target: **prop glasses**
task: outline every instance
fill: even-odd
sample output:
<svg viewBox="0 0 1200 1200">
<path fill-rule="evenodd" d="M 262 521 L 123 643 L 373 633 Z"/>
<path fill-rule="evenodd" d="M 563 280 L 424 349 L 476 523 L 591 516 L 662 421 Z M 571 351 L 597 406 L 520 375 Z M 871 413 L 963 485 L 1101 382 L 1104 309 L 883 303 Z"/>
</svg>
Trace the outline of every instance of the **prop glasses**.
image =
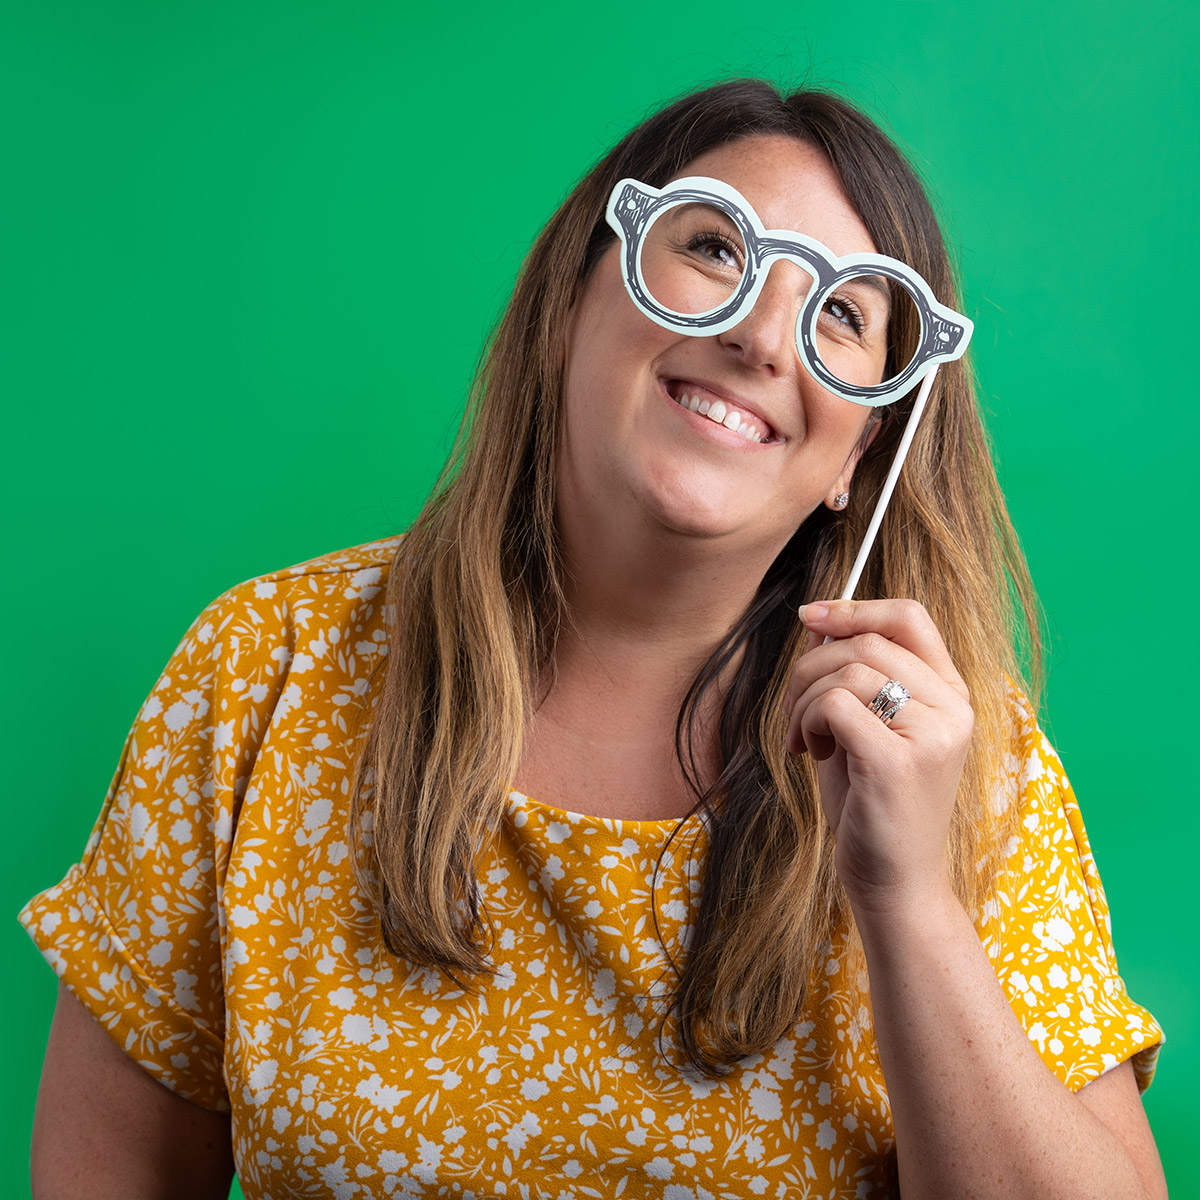
<svg viewBox="0 0 1200 1200">
<path fill-rule="evenodd" d="M 938 302 L 924 279 L 905 263 L 882 254 L 858 253 L 839 257 L 815 239 L 791 230 L 767 230 L 749 203 L 731 185 L 709 177 L 687 177 L 657 189 L 627 178 L 616 184 L 607 207 L 607 220 L 622 241 L 622 278 L 637 308 L 659 325 L 692 336 L 712 336 L 732 328 L 749 314 L 776 259 L 796 263 L 808 280 L 796 320 L 795 339 L 800 361 L 821 386 L 850 402 L 873 407 L 889 404 L 908 392 L 937 365 L 964 353 L 973 328 L 971 320 Z M 904 336 L 905 346 L 895 344 L 896 335 Z"/>
<path fill-rule="evenodd" d="M 797 265 L 806 277 L 795 325 L 795 343 L 800 362 L 823 388 L 848 401 L 873 408 L 890 404 L 922 384 L 842 598 L 851 598 L 891 496 L 939 365 L 964 354 L 974 328 L 970 319 L 938 302 L 926 281 L 907 264 L 885 255 L 866 253 L 837 256 L 815 239 L 792 230 L 768 230 L 739 191 L 714 177 L 679 178 L 659 190 L 630 178 L 619 180 L 610 196 L 605 216 L 621 241 L 621 266 L 625 288 L 639 311 L 661 326 L 691 336 L 714 336 L 734 327 L 750 313 L 776 260 L 785 259 Z"/>
</svg>

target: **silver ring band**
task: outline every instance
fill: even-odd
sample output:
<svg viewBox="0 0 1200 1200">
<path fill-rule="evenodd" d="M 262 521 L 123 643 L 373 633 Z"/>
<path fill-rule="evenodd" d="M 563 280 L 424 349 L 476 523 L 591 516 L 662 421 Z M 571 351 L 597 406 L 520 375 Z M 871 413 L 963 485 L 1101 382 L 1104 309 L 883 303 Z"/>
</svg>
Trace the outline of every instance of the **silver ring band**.
<svg viewBox="0 0 1200 1200">
<path fill-rule="evenodd" d="M 871 712 L 877 715 L 884 724 L 889 724 L 896 714 L 910 700 L 910 694 L 897 680 L 888 680 L 883 686 L 868 707 Z"/>
</svg>

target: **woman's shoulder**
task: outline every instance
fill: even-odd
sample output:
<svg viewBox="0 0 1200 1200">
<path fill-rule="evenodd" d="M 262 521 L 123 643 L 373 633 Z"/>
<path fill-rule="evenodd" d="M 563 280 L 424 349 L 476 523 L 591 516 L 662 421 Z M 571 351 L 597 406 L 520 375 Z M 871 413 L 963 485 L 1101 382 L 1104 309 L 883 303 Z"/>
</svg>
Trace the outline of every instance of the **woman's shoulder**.
<svg viewBox="0 0 1200 1200">
<path fill-rule="evenodd" d="M 216 797 L 228 783 L 226 826 L 250 777 L 265 766 L 263 752 L 273 748 L 272 771 L 328 748 L 344 770 L 351 758 L 346 742 L 369 716 L 372 684 L 388 654 L 387 578 L 398 537 L 334 551 L 236 584 L 212 600 L 191 623 L 138 713 L 126 749 L 132 764 L 183 775 L 183 780 L 160 779 L 155 795 L 165 799 L 194 777 L 208 779 L 210 797 Z M 312 772 L 310 761 L 298 770 Z"/>
<path fill-rule="evenodd" d="M 237 583 L 219 594 L 202 609 L 187 629 L 171 660 L 213 664 L 225 660 L 231 667 L 249 660 L 271 659 L 279 665 L 290 665 L 299 643 L 311 642 L 320 655 L 371 625 L 373 640 L 382 643 L 386 637 L 382 598 L 400 536 L 332 551 Z"/>
<path fill-rule="evenodd" d="M 1009 714 L 1008 737 L 1001 778 L 991 800 L 992 815 L 1008 836 L 1004 854 L 1008 870 L 1019 876 L 1031 868 L 1030 850 L 1035 847 L 1057 867 L 1059 860 L 1053 850 L 1070 844 L 1073 857 L 1090 867 L 1091 855 L 1077 799 L 1060 756 L 1047 735 L 1033 701 L 1011 678 L 1008 682 Z"/>
<path fill-rule="evenodd" d="M 240 609 L 270 609 L 272 605 L 260 603 L 274 601 L 277 605 L 302 600 L 306 597 L 351 601 L 370 601 L 385 587 L 389 570 L 402 535 L 335 550 L 286 567 L 247 579 L 230 587 L 209 604 L 205 611 L 235 612 Z M 287 609 L 280 608 L 281 615 L 288 616 Z"/>
</svg>

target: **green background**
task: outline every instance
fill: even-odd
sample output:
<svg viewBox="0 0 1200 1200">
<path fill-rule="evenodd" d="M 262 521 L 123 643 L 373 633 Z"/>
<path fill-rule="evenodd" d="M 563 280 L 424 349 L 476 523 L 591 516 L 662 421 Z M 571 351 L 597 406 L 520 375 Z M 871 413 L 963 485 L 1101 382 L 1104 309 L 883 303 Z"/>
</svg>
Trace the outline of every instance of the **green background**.
<svg viewBox="0 0 1200 1200">
<path fill-rule="evenodd" d="M 45 0 L 0 10 L 0 234 L 5 510 L 4 713 L 7 849 L 3 883 L 6 1027 L 11 1031 L 0 1193 L 23 1194 L 30 1120 L 56 983 L 14 919 L 18 907 L 79 857 L 132 717 L 194 614 L 234 582 L 405 527 L 442 461 L 480 344 L 502 307 L 524 249 L 579 174 L 650 107 L 697 84 L 742 73 L 833 84 L 885 122 L 929 181 L 961 259 L 973 344 L 1003 481 L 1044 602 L 1051 636 L 1047 723 L 1079 793 L 1114 913 L 1115 938 L 1127 986 L 1167 1027 L 1169 1042 L 1147 1102 L 1174 1195 L 1200 1194 L 1200 1173 L 1187 1131 L 1194 1104 L 1196 947 L 1186 885 L 1196 831 L 1195 741 L 1195 371 L 1198 9 L 1186 3 L 756 3 L 670 2 L 585 7 L 372 3 L 154 3 Z"/>
</svg>

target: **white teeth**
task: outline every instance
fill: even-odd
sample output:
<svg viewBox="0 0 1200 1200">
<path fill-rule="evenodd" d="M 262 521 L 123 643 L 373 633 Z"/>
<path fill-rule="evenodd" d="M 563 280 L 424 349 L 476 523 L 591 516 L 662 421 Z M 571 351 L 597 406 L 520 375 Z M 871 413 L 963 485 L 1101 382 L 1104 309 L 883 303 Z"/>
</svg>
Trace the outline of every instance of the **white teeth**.
<svg viewBox="0 0 1200 1200">
<path fill-rule="evenodd" d="M 723 400 L 710 401 L 707 397 L 701 398 L 692 393 L 680 392 L 676 402 L 689 411 L 703 415 L 742 437 L 756 443 L 761 443 L 765 436 L 764 432 L 734 408 L 727 406 Z"/>
</svg>

